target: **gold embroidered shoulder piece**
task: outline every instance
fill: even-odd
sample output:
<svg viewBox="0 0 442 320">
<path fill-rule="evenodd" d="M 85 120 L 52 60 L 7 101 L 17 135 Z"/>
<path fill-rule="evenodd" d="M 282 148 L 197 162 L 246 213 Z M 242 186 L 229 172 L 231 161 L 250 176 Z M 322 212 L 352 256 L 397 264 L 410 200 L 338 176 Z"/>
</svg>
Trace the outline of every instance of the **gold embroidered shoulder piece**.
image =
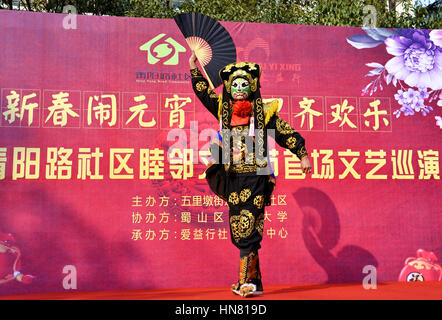
<svg viewBox="0 0 442 320">
<path fill-rule="evenodd" d="M 276 113 L 278 112 L 278 107 L 279 107 L 278 103 L 278 99 L 274 99 L 273 101 L 267 102 L 264 103 L 264 107 L 265 123 L 266 126 L 268 122 L 269 122 L 271 117 Z"/>
</svg>

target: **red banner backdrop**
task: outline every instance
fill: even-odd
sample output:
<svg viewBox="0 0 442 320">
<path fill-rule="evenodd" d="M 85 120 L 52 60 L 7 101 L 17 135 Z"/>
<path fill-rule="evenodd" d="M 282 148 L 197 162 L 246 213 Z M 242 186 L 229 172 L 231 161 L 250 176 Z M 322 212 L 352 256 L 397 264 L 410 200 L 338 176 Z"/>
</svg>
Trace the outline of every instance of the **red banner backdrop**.
<svg viewBox="0 0 442 320">
<path fill-rule="evenodd" d="M 209 140 L 220 126 L 196 98 L 191 88 L 188 64 L 189 49 L 173 20 L 45 14 L 0 10 L 0 88 L 1 92 L 0 151 L 0 294 L 55 291 L 226 286 L 236 281 L 240 253 L 230 242 L 227 204 L 209 191 L 203 176 Z M 273 143 L 271 158 L 277 179 L 272 206 L 267 208 L 261 254 L 263 284 L 345 282 L 362 282 L 364 266 L 375 266 L 378 281 L 396 281 L 405 261 L 420 248 L 441 256 L 440 174 L 439 158 L 441 121 L 442 55 L 440 31 L 373 29 L 222 22 L 235 41 L 239 61 L 253 61 L 262 65 L 262 98 L 279 98 L 282 104 L 279 114 L 304 136 L 313 168 L 312 175 L 303 175 L 296 157 Z"/>
</svg>

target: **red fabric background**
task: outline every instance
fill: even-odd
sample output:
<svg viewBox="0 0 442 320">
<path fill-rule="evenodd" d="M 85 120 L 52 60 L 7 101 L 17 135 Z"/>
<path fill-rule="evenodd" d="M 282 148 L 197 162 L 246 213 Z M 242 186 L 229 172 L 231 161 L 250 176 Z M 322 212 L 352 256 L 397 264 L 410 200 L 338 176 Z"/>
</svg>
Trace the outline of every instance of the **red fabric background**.
<svg viewBox="0 0 442 320">
<path fill-rule="evenodd" d="M 7 148 L 6 177 L 0 181 L 0 232 L 13 234 L 21 251 L 22 273 L 37 276 L 29 286 L 15 281 L 0 285 L 0 294 L 63 291 L 63 266 L 76 266 L 78 290 L 87 290 L 226 286 L 236 281 L 239 253 L 228 240 L 180 240 L 182 229 L 228 228 L 227 208 L 181 208 L 181 195 L 212 195 L 203 180 L 196 177 L 203 172 L 204 165 L 195 166 L 194 176 L 186 180 L 170 178 L 166 159 L 164 181 L 138 179 L 139 150 L 145 148 L 166 150 L 173 143 L 167 141 L 169 111 L 164 109 L 164 99 L 175 94 L 192 97 L 192 102 L 185 107 L 187 148 L 190 144 L 190 120 L 197 120 L 199 133 L 206 128 L 218 129 L 218 123 L 195 98 L 187 76 L 189 52 L 179 53 L 179 65 L 165 66 L 164 59 L 155 65 L 148 65 L 145 51 L 140 51 L 139 47 L 162 32 L 188 48 L 173 20 L 84 16 L 77 16 L 77 30 L 66 30 L 61 26 L 65 15 L 1 11 L 0 16 L 0 89 L 39 89 L 43 103 L 44 90 L 82 92 L 81 123 L 79 128 L 44 127 L 46 114 L 41 114 L 38 128 L 10 127 L 2 116 L 0 124 L 0 148 Z M 366 62 L 378 62 L 383 64 L 391 58 L 382 46 L 367 50 L 356 50 L 345 39 L 363 31 L 359 28 L 261 24 L 222 22 L 237 45 L 238 59 L 260 63 L 263 69 L 261 94 L 265 97 L 281 97 L 285 99 L 280 115 L 305 137 L 307 150 L 333 150 L 335 177 L 331 179 L 285 179 L 283 150 L 279 146 L 279 173 L 275 195 L 286 196 L 287 205 L 276 205 L 268 208 L 272 222 L 266 222 L 265 231 L 274 228 L 277 234 L 271 239 L 266 233 L 262 244 L 261 261 L 264 284 L 341 282 L 362 281 L 364 265 L 376 265 L 378 281 L 395 281 L 406 259 L 421 248 L 441 254 L 440 180 L 432 178 L 427 180 L 418 179 L 419 171 L 417 150 L 440 150 L 439 128 L 434 125 L 433 116 L 393 117 L 391 113 L 399 107 L 393 96 L 397 89 L 390 85 L 374 96 L 388 102 L 389 124 L 382 133 L 364 128 L 361 108 L 352 120 L 359 125 L 355 131 L 336 132 L 327 130 L 328 118 L 317 119 L 312 130 L 300 127 L 298 97 L 353 97 L 360 109 L 361 90 L 368 83 Z M 151 94 L 153 111 L 159 127 L 151 129 L 127 129 L 120 120 L 118 128 L 102 129 L 85 126 L 86 92 L 119 92 L 134 92 Z M 77 163 L 78 148 L 99 148 L 104 153 L 101 165 L 102 180 L 78 180 L 74 169 L 70 180 L 45 180 L 46 151 L 47 147 L 72 148 L 73 169 Z M 141 222 L 141 228 L 158 231 L 163 228 L 170 230 L 168 240 L 132 240 L 132 196 L 154 196 L 158 200 L 160 195 L 170 195 L 169 220 L 165 227 L 159 223 L 160 213 L 167 210 L 158 206 L 138 208 L 141 214 L 154 213 L 157 220 L 152 224 Z M 14 147 L 41 148 L 39 180 L 12 179 L 12 151 Z M 136 151 L 127 164 L 136 170 L 134 179 L 109 179 L 109 148 L 132 148 Z M 414 180 L 392 180 L 391 150 L 413 150 Z M 377 174 L 387 174 L 387 180 L 368 180 L 365 176 L 375 165 L 365 163 L 365 151 L 386 150 L 386 164 Z M 337 177 L 346 169 L 337 152 L 348 150 L 361 152 L 355 167 L 362 179 Z M 182 81 L 136 82 L 136 72 L 145 69 L 154 72 L 171 72 L 183 77 Z M 214 223 L 210 216 L 215 211 L 223 211 L 223 223 Z M 191 224 L 181 223 L 181 211 L 191 211 Z M 203 211 L 209 214 L 208 223 L 197 223 L 197 216 Z M 287 220 L 280 222 L 277 218 L 280 211 L 287 211 Z M 0 275 L 10 270 L 10 265 L 4 261 Z M 287 238 L 277 236 L 282 227 L 287 231 Z M 2 90 L 2 108 L 6 104 Z M 199 141 L 201 148 L 207 141 Z"/>
</svg>

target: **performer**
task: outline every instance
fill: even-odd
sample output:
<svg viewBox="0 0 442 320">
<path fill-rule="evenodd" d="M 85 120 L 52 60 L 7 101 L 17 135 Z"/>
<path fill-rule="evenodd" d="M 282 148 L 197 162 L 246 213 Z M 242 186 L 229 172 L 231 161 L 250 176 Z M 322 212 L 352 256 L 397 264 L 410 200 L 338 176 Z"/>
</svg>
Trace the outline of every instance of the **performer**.
<svg viewBox="0 0 442 320">
<path fill-rule="evenodd" d="M 263 294 L 263 289 L 258 252 L 263 235 L 263 230 L 265 206 L 270 205 L 272 192 L 275 185 L 275 180 L 270 167 L 267 149 L 267 135 L 272 136 L 279 145 L 290 150 L 301 160 L 302 173 L 311 173 L 311 168 L 303 137 L 278 116 L 278 100 L 267 103 L 262 102 L 260 91 L 260 82 L 261 68 L 257 63 L 239 62 L 230 64 L 221 69 L 219 73 L 223 84 L 223 93 L 219 96 L 212 90 L 196 64 L 197 57 L 193 51 L 189 61 L 193 89 L 200 101 L 219 122 L 221 127 L 216 143 L 211 148 L 213 158 L 206 170 L 206 178 L 212 190 L 228 203 L 231 241 L 240 251 L 239 279 L 231 288 L 234 293 L 244 297 L 254 296 Z"/>
</svg>

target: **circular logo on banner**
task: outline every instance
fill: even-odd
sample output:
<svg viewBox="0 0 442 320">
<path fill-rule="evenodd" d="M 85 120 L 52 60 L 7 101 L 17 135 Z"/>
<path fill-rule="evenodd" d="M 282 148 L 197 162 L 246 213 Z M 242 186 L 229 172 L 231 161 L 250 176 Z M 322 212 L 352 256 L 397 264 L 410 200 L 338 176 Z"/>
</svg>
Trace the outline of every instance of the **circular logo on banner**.
<svg viewBox="0 0 442 320">
<path fill-rule="evenodd" d="M 412 273 L 408 274 L 406 281 L 408 282 L 417 281 L 424 281 L 424 278 L 422 274 L 418 272 L 410 272 Z"/>
<path fill-rule="evenodd" d="M 150 64 L 155 64 L 159 62 L 164 58 L 168 59 L 162 63 L 165 65 L 178 65 L 179 61 L 179 53 L 186 52 L 186 48 L 172 38 L 168 36 L 165 40 L 163 39 L 167 34 L 161 33 L 139 47 L 140 51 L 147 51 L 147 62 Z"/>
</svg>

